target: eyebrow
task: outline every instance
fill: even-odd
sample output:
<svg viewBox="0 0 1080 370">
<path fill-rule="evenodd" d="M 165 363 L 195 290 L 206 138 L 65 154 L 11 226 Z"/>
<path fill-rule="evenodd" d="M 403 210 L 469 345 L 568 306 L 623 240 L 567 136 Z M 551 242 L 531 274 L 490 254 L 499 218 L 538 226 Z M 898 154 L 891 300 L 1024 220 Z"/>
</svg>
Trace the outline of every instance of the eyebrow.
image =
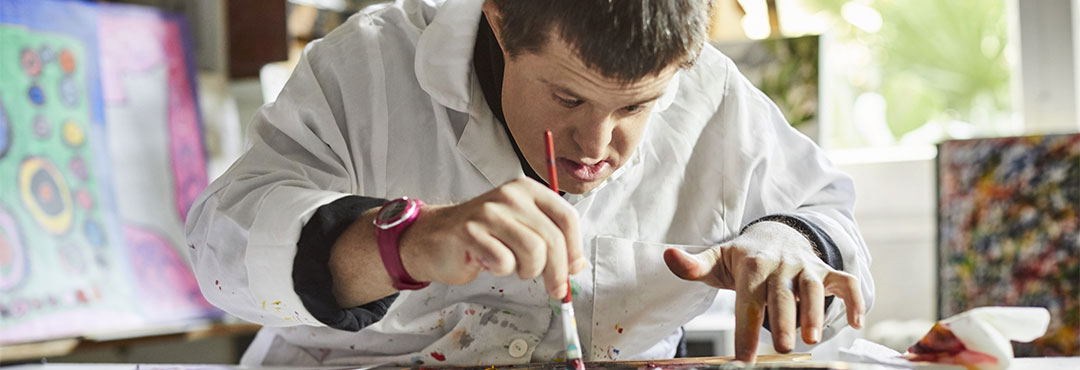
<svg viewBox="0 0 1080 370">
<path fill-rule="evenodd" d="M 549 81 L 543 78 L 539 78 L 540 81 L 557 90 L 576 99 L 584 100 L 581 96 L 569 88 L 560 84 Z M 661 92 L 642 100 L 634 103 L 629 104 L 626 106 L 635 105 L 641 105 L 653 101 L 657 100 L 667 91 Z"/>
</svg>

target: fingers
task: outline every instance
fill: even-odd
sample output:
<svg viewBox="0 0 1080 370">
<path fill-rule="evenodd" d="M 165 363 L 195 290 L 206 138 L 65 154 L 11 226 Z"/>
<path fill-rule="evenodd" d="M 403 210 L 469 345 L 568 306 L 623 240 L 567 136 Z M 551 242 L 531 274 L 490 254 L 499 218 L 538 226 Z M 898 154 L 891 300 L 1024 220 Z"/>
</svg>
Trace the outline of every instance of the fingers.
<svg viewBox="0 0 1080 370">
<path fill-rule="evenodd" d="M 491 217 L 487 220 L 491 235 L 496 238 L 513 253 L 516 264 L 515 270 L 520 279 L 531 279 L 539 276 L 545 267 L 547 260 L 548 242 L 531 227 L 523 223 L 518 219 L 517 212 L 499 209 L 490 212 L 506 216 Z M 483 207 L 494 208 L 505 208 L 505 205 L 497 203 L 486 203 Z"/>
<path fill-rule="evenodd" d="M 821 340 L 822 332 L 822 328 L 824 321 L 824 289 L 820 280 L 804 270 L 797 279 L 798 283 L 799 309 L 800 319 L 803 342 L 810 344 L 815 344 Z"/>
<path fill-rule="evenodd" d="M 515 271 L 520 279 L 532 279 L 542 275 L 549 295 L 560 300 L 567 294 L 566 282 L 570 273 L 576 273 L 586 268 L 578 228 L 577 212 L 556 193 L 531 180 L 521 179 L 505 184 L 470 203 L 473 210 L 469 219 L 474 221 L 474 230 L 469 232 L 475 242 L 483 240 L 482 246 L 496 259 L 488 270 L 501 277 Z M 512 255 L 508 260 L 504 254 L 495 254 L 494 250 L 501 249 Z M 507 260 L 512 265 L 511 272 L 506 270 Z"/>
<path fill-rule="evenodd" d="M 759 336 L 764 316 L 764 309 L 762 299 L 755 297 L 753 292 L 743 292 L 739 291 L 736 296 L 735 309 L 736 322 L 735 335 L 735 350 L 736 360 L 747 362 L 755 362 Z"/>
<path fill-rule="evenodd" d="M 578 225 L 578 216 L 575 210 L 559 197 L 553 200 L 545 199 L 536 199 L 536 206 L 548 220 L 553 228 L 550 232 L 553 238 L 559 239 L 551 245 L 556 245 L 562 249 L 561 255 L 567 263 L 569 273 L 574 274 L 581 272 L 585 266 L 585 260 Z"/>
<path fill-rule="evenodd" d="M 770 326 L 774 347 L 779 353 L 788 353 L 793 349 L 795 344 L 796 306 L 795 297 L 792 287 L 792 278 L 787 274 L 773 274 L 769 279 L 767 301 L 767 307 L 769 314 Z"/>
<path fill-rule="evenodd" d="M 848 322 L 854 329 L 861 329 L 864 317 L 865 307 L 858 280 L 854 276 L 844 272 L 834 270 L 827 273 L 824 279 L 824 288 L 826 292 L 837 296 L 844 300 L 847 311 L 847 316 Z"/>
<path fill-rule="evenodd" d="M 473 247 L 475 252 L 472 257 L 484 269 L 497 276 L 505 276 L 514 272 L 517 263 L 514 255 L 506 245 L 500 240 L 491 234 L 488 227 L 477 222 L 468 222 L 464 225 L 466 231 L 474 241 Z"/>
<path fill-rule="evenodd" d="M 559 244 L 565 252 L 559 254 L 567 263 L 569 274 L 576 274 L 584 270 L 586 264 L 579 231 L 579 217 L 576 211 L 563 199 L 556 193 L 545 188 L 535 181 L 531 181 L 533 190 L 542 192 L 534 200 L 534 204 L 544 217 L 546 217 L 553 227 L 548 232 L 552 239 L 561 239 L 558 244 L 553 241 L 552 245 Z"/>
<path fill-rule="evenodd" d="M 568 278 L 567 251 L 561 237 L 558 242 L 547 244 L 547 260 L 542 274 L 544 278 L 546 288 L 549 296 L 556 299 L 561 299 L 565 296 L 567 288 L 566 281 Z"/>
<path fill-rule="evenodd" d="M 578 272 L 584 268 L 584 260 L 582 256 L 576 211 L 554 192 L 533 181 L 527 181 L 519 185 L 526 191 L 534 194 L 517 194 L 517 200 L 511 203 L 516 207 L 514 214 L 521 223 L 528 226 L 545 241 L 545 253 L 533 256 L 540 259 L 535 262 L 544 267 L 542 273 L 549 296 L 561 300 L 567 293 L 566 283 L 571 268 Z M 526 276 L 523 271 L 521 278 L 532 278 L 536 275 Z M 574 259 L 569 258 L 571 253 L 575 254 Z"/>
</svg>

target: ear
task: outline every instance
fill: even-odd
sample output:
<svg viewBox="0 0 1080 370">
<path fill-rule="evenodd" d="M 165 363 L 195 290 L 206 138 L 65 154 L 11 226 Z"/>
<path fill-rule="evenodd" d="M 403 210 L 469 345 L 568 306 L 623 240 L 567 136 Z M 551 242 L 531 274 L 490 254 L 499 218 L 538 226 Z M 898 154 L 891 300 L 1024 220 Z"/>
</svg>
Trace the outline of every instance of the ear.
<svg viewBox="0 0 1080 370">
<path fill-rule="evenodd" d="M 505 52 L 506 49 L 502 37 L 502 15 L 496 3 L 492 0 L 486 0 L 482 6 L 483 16 L 485 16 L 500 47 Z"/>
</svg>

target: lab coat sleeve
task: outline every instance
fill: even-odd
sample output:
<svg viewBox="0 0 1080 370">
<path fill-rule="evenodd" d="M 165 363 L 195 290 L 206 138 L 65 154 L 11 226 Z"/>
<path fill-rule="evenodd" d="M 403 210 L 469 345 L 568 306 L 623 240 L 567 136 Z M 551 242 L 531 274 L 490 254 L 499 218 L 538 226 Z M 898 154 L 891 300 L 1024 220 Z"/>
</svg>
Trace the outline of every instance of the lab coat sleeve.
<svg viewBox="0 0 1080 370">
<path fill-rule="evenodd" d="M 304 225 L 318 208 L 350 194 L 383 197 L 363 188 L 365 174 L 373 171 L 370 164 L 380 154 L 377 149 L 365 153 L 366 158 L 353 158 L 351 145 L 346 139 L 347 130 L 378 130 L 374 124 L 360 124 L 366 117 L 361 114 L 350 118 L 350 125 L 345 125 L 347 109 L 342 101 L 350 97 L 342 85 L 343 75 L 360 83 L 372 80 L 373 70 L 358 63 L 330 63 L 343 56 L 334 54 L 372 48 L 356 28 L 343 26 L 336 32 L 352 32 L 352 35 L 329 36 L 308 49 L 276 101 L 261 108 L 249 128 L 250 148 L 220 177 L 205 190 L 189 213 L 186 228 L 194 270 L 203 294 L 211 303 L 240 318 L 267 326 L 311 325 L 326 326 L 308 311 L 295 291 L 292 275 L 299 236 Z"/>
<path fill-rule="evenodd" d="M 823 231 L 835 244 L 842 258 L 843 270 L 858 278 L 867 311 L 874 301 L 874 287 L 869 268 L 871 259 L 853 216 L 855 194 L 852 179 L 835 168 L 822 150 L 811 140 L 790 126 L 774 103 L 731 66 L 720 116 L 725 118 L 725 143 L 736 149 L 734 155 L 726 159 L 728 168 L 748 175 L 738 180 L 740 189 L 747 189 L 747 195 L 741 208 L 740 225 L 745 226 L 767 215 L 787 214 L 797 216 Z M 836 300 L 827 310 L 824 334 L 826 338 L 837 332 L 846 325 L 845 306 L 841 300 Z"/>
</svg>

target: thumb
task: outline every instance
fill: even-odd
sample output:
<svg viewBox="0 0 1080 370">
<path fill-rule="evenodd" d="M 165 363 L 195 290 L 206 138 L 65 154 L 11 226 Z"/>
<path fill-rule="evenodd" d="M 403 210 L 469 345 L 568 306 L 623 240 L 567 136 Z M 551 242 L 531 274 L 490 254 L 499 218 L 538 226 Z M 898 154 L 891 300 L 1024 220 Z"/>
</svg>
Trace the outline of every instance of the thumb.
<svg viewBox="0 0 1080 370">
<path fill-rule="evenodd" d="M 710 273 L 718 262 L 721 251 L 717 248 L 712 248 L 697 254 L 690 254 L 681 250 L 673 248 L 669 248 L 664 251 L 664 260 L 671 271 L 677 276 L 685 280 L 697 281 L 708 277 Z"/>
</svg>

